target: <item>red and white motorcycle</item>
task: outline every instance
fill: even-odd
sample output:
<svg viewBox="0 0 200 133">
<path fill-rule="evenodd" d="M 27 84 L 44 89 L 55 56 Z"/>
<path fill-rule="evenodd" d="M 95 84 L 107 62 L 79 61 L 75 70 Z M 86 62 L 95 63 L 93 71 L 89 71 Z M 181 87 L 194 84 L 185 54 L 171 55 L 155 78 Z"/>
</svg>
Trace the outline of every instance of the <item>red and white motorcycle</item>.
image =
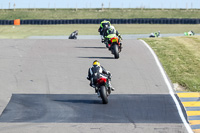
<svg viewBox="0 0 200 133">
<path fill-rule="evenodd" d="M 105 76 L 101 74 L 100 75 L 98 79 L 97 78 L 97 82 L 95 86 L 95 87 L 97 94 L 101 97 L 103 104 L 107 104 L 108 102 L 108 96 L 110 95 L 111 91 L 111 90 L 108 86 L 108 81 L 111 77 L 111 73 L 109 76 L 110 77 Z"/>
</svg>

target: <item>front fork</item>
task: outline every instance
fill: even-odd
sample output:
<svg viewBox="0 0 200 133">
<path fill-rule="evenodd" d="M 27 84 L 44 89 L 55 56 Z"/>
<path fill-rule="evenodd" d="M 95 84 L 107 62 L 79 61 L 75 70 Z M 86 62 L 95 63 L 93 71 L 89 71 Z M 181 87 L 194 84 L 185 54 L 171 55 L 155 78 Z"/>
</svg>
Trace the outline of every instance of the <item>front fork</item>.
<svg viewBox="0 0 200 133">
<path fill-rule="evenodd" d="M 109 85 L 110 83 L 109 78 L 105 86 L 107 91 L 107 95 L 110 95 L 111 91 L 111 89 Z"/>
</svg>

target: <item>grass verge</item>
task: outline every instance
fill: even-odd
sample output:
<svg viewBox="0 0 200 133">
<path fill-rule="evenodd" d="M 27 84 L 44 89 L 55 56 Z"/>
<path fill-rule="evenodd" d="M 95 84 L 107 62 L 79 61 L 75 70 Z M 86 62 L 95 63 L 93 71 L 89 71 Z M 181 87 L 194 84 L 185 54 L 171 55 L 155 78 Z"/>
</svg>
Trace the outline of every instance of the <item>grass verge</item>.
<svg viewBox="0 0 200 133">
<path fill-rule="evenodd" d="M 142 39 L 144 40 L 150 45 L 157 55 L 163 66 L 168 75 L 172 81 L 173 83 L 177 83 L 184 87 L 189 91 L 200 91 L 200 40 L 200 36 L 193 36 L 191 37 L 175 37 L 157 38 L 151 39 L 153 38 Z"/>
<path fill-rule="evenodd" d="M 137 9 L 133 8 L 127 9 L 128 8 L 120 9 L 110 8 L 109 10 L 108 8 L 103 10 L 101 9 L 77 9 L 79 10 L 73 9 L 56 9 L 58 10 L 52 9 L 16 9 L 15 11 L 10 9 L 5 10 L 5 9 L 0 10 L 0 20 L 26 19 L 105 19 L 103 18 L 112 19 L 110 18 L 116 19 L 120 19 L 125 18 L 123 19 L 134 18 L 199 18 L 200 10 L 196 9 L 191 10 L 181 9 Z"/>
<path fill-rule="evenodd" d="M 3 39 L 3 38 L 10 39 L 21 39 L 26 38 L 30 36 L 63 36 L 70 35 L 73 31 L 78 30 L 79 30 L 79 35 L 100 35 L 97 31 L 99 27 L 99 25 L 95 24 L 69 24 L 67 25 L 22 25 L 18 26 L 8 25 L 0 25 L 0 38 Z M 115 27 L 123 37 L 123 34 L 150 34 L 151 32 L 155 32 L 160 31 L 162 35 L 163 34 L 172 33 L 178 33 L 182 34 L 187 31 L 193 30 L 196 33 L 200 33 L 200 25 L 181 25 L 183 24 L 175 25 L 169 25 L 159 24 L 161 25 L 155 24 L 128 24 L 116 24 Z"/>
</svg>

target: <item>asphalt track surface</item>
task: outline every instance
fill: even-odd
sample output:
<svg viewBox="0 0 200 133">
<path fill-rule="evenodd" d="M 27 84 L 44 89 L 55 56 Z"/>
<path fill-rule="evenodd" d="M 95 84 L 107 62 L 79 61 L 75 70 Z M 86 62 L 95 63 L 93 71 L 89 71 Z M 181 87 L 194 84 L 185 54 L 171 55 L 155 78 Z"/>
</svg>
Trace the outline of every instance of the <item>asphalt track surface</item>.
<svg viewBox="0 0 200 133">
<path fill-rule="evenodd" d="M 151 53 L 145 45 L 140 40 L 123 40 L 123 49 L 119 59 L 114 59 L 112 55 L 99 40 L 68 40 L 38 39 L 36 40 L 32 39 L 22 40 L 0 40 L 0 77 L 1 81 L 0 88 L 0 110 L 2 113 L 0 117 L 0 132 L 5 133 L 28 132 L 32 133 L 39 132 L 45 133 L 56 132 L 69 132 L 78 133 L 83 132 L 92 133 L 123 132 L 130 133 L 134 132 L 138 133 L 142 133 L 146 132 L 151 133 L 181 133 L 186 133 L 187 131 L 178 113 L 176 106 L 169 93 L 169 91 Z M 94 89 L 90 87 L 86 78 L 88 70 L 92 63 L 95 59 L 99 60 L 102 66 L 103 66 L 112 73 L 112 85 L 116 89 L 109 97 L 109 102 L 107 105 L 101 104 L 101 101 L 94 92 Z"/>
</svg>

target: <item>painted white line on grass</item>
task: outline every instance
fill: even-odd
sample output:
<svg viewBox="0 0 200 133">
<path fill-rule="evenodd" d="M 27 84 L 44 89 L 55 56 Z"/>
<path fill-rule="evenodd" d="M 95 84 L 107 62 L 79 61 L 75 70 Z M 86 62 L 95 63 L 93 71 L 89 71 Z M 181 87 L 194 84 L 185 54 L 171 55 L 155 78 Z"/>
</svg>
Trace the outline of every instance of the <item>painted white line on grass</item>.
<svg viewBox="0 0 200 133">
<path fill-rule="evenodd" d="M 182 110 L 178 101 L 176 97 L 175 96 L 172 86 L 171 86 L 169 81 L 163 68 L 160 63 L 158 58 L 152 49 L 145 41 L 141 40 L 140 41 L 144 42 L 142 43 L 146 45 L 145 46 L 149 49 L 153 56 L 156 62 L 156 64 L 157 64 L 162 75 L 169 90 L 169 92 L 175 103 L 178 110 L 179 116 L 180 114 L 181 119 L 185 126 L 188 132 L 189 133 L 193 133 L 193 132 L 190 126 L 187 122 L 183 114 Z"/>
</svg>

